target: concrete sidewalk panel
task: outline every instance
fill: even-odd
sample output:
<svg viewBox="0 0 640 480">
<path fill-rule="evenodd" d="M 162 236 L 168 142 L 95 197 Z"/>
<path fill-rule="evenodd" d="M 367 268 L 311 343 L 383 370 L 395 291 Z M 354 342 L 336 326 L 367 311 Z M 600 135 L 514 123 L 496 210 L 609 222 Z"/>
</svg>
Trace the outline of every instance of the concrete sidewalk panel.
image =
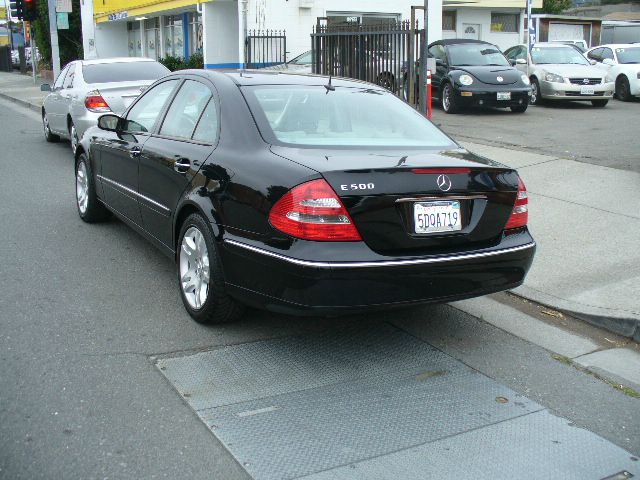
<svg viewBox="0 0 640 480">
<path fill-rule="evenodd" d="M 619 383 L 633 388 L 640 391 L 640 353 L 634 350 L 627 348 L 615 348 L 591 353 L 574 359 L 575 362 L 598 373 L 598 369 L 619 380 Z"/>
<path fill-rule="evenodd" d="M 479 155 L 486 157 L 504 164 L 512 168 L 520 169 L 529 166 L 541 164 L 556 160 L 556 157 L 498 147 L 468 142 L 459 142 L 470 151 Z"/>
<path fill-rule="evenodd" d="M 552 352 L 571 358 L 577 357 L 598 350 L 598 345 L 591 340 L 564 330 L 536 319 L 516 309 L 500 303 L 488 297 L 480 297 L 473 299 L 450 303 L 452 306 L 525 340 L 540 346 Z"/>
</svg>

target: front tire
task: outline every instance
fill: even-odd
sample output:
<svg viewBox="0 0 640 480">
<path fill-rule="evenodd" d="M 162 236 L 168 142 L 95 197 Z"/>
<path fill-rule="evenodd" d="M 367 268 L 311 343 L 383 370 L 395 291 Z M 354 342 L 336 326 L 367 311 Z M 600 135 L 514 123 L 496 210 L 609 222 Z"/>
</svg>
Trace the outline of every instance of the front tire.
<svg viewBox="0 0 640 480">
<path fill-rule="evenodd" d="M 223 274 L 212 233 L 207 221 L 199 213 L 195 213 L 186 218 L 181 228 L 178 242 L 177 263 L 177 275 L 182 300 L 188 313 L 196 322 L 204 324 L 218 324 L 231 322 L 236 320 L 243 314 L 243 306 L 226 294 Z"/>
<path fill-rule="evenodd" d="M 591 102 L 594 108 L 601 108 L 605 107 L 608 103 L 608 100 L 592 100 Z"/>
<path fill-rule="evenodd" d="M 457 103 L 454 90 L 450 83 L 445 83 L 442 89 L 441 99 L 443 110 L 448 114 L 453 114 L 458 113 L 460 109 Z"/>
<path fill-rule="evenodd" d="M 528 106 L 528 105 L 524 104 L 526 105 L 512 106 L 510 107 L 511 111 L 515 113 L 523 113 L 527 110 Z"/>
<path fill-rule="evenodd" d="M 110 216 L 110 212 L 106 208 L 97 198 L 94 180 L 91 169 L 91 165 L 84 153 L 78 157 L 76 164 L 76 200 L 78 212 L 81 219 L 88 223 L 93 223 L 105 220 Z"/>
<path fill-rule="evenodd" d="M 395 80 L 392 74 L 390 73 L 383 73 L 379 75 L 377 84 L 390 91 L 395 91 Z"/>
<path fill-rule="evenodd" d="M 619 100 L 627 102 L 631 100 L 630 85 L 628 80 L 626 76 L 622 75 L 616 80 L 615 92 L 616 96 Z"/>
<path fill-rule="evenodd" d="M 52 133 L 49 126 L 48 116 L 46 112 L 47 111 L 43 111 L 42 117 L 44 138 L 47 142 L 52 143 L 58 142 L 60 140 L 59 136 Z"/>
<path fill-rule="evenodd" d="M 541 105 L 542 103 L 542 99 L 540 91 L 540 86 L 538 81 L 536 78 L 532 78 L 531 81 L 531 86 L 532 94 L 530 98 L 530 104 L 533 105 Z"/>
</svg>

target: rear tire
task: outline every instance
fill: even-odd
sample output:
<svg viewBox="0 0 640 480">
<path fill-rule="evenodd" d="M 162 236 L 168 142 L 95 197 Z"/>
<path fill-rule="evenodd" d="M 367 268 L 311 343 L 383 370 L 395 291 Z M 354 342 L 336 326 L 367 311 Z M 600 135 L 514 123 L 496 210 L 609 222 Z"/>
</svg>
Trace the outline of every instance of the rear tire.
<svg viewBox="0 0 640 480">
<path fill-rule="evenodd" d="M 517 113 L 523 113 L 527 110 L 528 106 L 528 105 L 524 104 L 526 105 L 515 106 L 511 106 L 510 108 L 512 112 Z"/>
<path fill-rule="evenodd" d="M 378 77 L 378 85 L 379 85 L 386 89 L 390 91 L 395 91 L 395 80 L 392 74 L 390 73 L 381 73 Z"/>
<path fill-rule="evenodd" d="M 198 212 L 187 217 L 181 227 L 177 248 L 177 264 L 176 268 L 180 292 L 185 308 L 189 314 L 196 322 L 204 324 L 219 324 L 232 322 L 240 318 L 244 310 L 243 306 L 226 294 L 224 278 L 219 258 L 210 225 Z"/>
<path fill-rule="evenodd" d="M 90 163 L 83 152 L 78 158 L 76 164 L 76 200 L 78 212 L 81 219 L 88 223 L 94 223 L 106 220 L 110 216 L 110 212 L 106 208 L 98 199 L 96 193 L 95 185 Z"/>
<path fill-rule="evenodd" d="M 43 111 L 42 117 L 43 125 L 43 129 L 45 140 L 50 143 L 54 143 L 59 141 L 60 137 L 59 136 L 52 133 L 49 126 L 48 116 L 46 112 L 47 111 Z"/>
<path fill-rule="evenodd" d="M 608 103 L 608 100 L 592 100 L 591 102 L 594 108 L 601 108 L 605 107 Z"/>
<path fill-rule="evenodd" d="M 448 114 L 454 114 L 459 112 L 460 108 L 457 103 L 457 100 L 453 88 L 450 83 L 445 83 L 442 89 L 441 99 L 443 110 Z"/>
<path fill-rule="evenodd" d="M 617 99 L 623 101 L 627 102 L 631 100 L 630 87 L 629 81 L 626 76 L 622 75 L 616 80 L 615 93 Z"/>
</svg>

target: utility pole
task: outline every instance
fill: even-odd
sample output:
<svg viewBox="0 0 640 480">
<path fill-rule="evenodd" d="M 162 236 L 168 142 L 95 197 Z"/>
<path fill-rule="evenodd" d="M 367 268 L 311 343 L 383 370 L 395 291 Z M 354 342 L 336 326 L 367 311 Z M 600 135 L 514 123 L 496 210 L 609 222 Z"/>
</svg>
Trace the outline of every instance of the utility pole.
<svg viewBox="0 0 640 480">
<path fill-rule="evenodd" d="M 427 90 L 426 86 L 428 65 L 427 67 L 428 31 L 428 0 L 424 0 L 423 21 L 424 34 L 422 40 L 419 64 L 420 70 L 419 77 L 420 83 L 419 87 L 420 111 L 422 113 L 426 112 L 426 96 Z"/>
<path fill-rule="evenodd" d="M 54 77 L 54 82 L 60 72 L 60 65 L 59 48 L 57 24 L 57 17 L 55 0 L 48 0 L 48 10 L 51 40 L 50 39 L 52 59 L 52 65 Z"/>
</svg>

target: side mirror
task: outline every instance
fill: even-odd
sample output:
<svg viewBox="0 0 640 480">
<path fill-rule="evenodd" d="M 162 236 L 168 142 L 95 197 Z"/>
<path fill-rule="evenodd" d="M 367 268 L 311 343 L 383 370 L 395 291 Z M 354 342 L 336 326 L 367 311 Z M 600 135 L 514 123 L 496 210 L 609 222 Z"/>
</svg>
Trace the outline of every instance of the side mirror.
<svg viewBox="0 0 640 480">
<path fill-rule="evenodd" d="M 614 66 L 615 64 L 615 63 L 612 59 L 606 58 L 601 62 L 605 65 L 610 66 Z"/>
<path fill-rule="evenodd" d="M 43 84 L 40 86 L 40 90 L 44 92 L 50 92 L 52 89 L 50 84 Z"/>
<path fill-rule="evenodd" d="M 527 63 L 527 61 L 526 60 L 522 58 L 519 58 L 514 62 L 518 65 L 526 65 Z"/>
<path fill-rule="evenodd" d="M 119 123 L 121 119 L 120 117 L 114 114 L 106 114 L 98 117 L 98 127 L 103 130 L 108 131 L 116 131 L 118 127 Z"/>
<path fill-rule="evenodd" d="M 508 60 L 510 65 L 513 66 L 515 66 L 517 63 L 515 59 L 510 59 Z"/>
<path fill-rule="evenodd" d="M 597 63 L 597 61 L 592 59 L 589 59 L 589 63 L 592 65 L 596 65 Z"/>
<path fill-rule="evenodd" d="M 436 66 L 439 67 L 445 67 L 448 65 L 444 61 L 440 59 L 436 59 Z"/>
</svg>

